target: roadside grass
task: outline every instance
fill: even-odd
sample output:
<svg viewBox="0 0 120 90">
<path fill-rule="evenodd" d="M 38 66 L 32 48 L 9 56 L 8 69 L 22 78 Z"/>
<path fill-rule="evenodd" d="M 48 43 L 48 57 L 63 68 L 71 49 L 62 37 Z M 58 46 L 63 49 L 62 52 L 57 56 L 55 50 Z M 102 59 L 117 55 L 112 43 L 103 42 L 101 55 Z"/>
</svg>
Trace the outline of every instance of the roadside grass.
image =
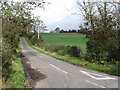
<svg viewBox="0 0 120 90">
<path fill-rule="evenodd" d="M 6 88 L 25 88 L 27 84 L 26 81 L 25 75 L 22 63 L 21 62 L 21 57 L 16 57 L 16 59 L 12 60 L 12 65 L 10 67 L 11 71 L 5 85 Z M 20 53 L 20 48 L 18 48 L 16 49 L 17 53 Z"/>
<path fill-rule="evenodd" d="M 6 84 L 8 87 L 20 88 L 24 88 L 23 87 L 25 84 L 26 79 L 25 78 L 25 74 L 23 70 L 23 67 L 21 63 L 21 58 L 18 58 L 12 62 L 12 66 L 10 68 L 12 69 L 12 73 L 11 71 L 10 76 L 7 81 Z"/>
<path fill-rule="evenodd" d="M 81 49 L 82 53 L 84 53 L 85 55 L 86 51 L 86 44 L 87 40 L 86 35 L 74 33 L 41 33 L 42 38 L 45 43 L 48 44 L 58 45 L 69 46 L 79 46 Z"/>
<path fill-rule="evenodd" d="M 97 62 L 92 63 L 85 60 L 81 58 L 73 57 L 67 55 L 63 56 L 56 54 L 55 52 L 53 53 L 46 51 L 43 49 L 42 49 L 39 47 L 31 44 L 29 40 L 28 41 L 32 48 L 33 48 L 40 52 L 55 58 L 61 60 L 65 61 L 66 62 L 70 63 L 74 65 L 83 67 L 94 70 L 101 72 L 102 72 L 113 75 L 119 75 L 118 71 L 120 67 L 119 65 L 119 67 L 114 65 L 106 65 L 108 66 L 99 64 L 95 63 Z"/>
<path fill-rule="evenodd" d="M 3 85 L 2 80 L 2 39 L 0 37 L 0 90 L 2 89 L 2 83 Z"/>
</svg>

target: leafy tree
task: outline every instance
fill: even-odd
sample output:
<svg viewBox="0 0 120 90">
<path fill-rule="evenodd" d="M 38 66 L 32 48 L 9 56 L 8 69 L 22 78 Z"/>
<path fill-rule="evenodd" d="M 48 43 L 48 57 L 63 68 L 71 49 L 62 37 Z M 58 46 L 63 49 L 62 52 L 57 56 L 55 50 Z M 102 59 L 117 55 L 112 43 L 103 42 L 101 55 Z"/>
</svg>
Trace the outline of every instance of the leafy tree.
<svg viewBox="0 0 120 90">
<path fill-rule="evenodd" d="M 12 72 L 12 69 L 11 71 L 10 66 L 13 60 L 15 60 L 18 56 L 16 50 L 16 49 L 18 46 L 19 40 L 19 36 L 22 35 L 22 34 L 27 32 L 27 28 L 28 29 L 32 27 L 34 22 L 35 22 L 34 18 L 32 18 L 31 10 L 34 10 L 36 6 L 37 7 L 43 7 L 41 6 L 45 3 L 41 2 L 39 3 L 31 2 L 16 2 L 10 1 L 8 2 L 0 1 L 0 12 L 2 16 L 2 37 L 3 35 L 2 40 L 3 41 L 2 44 L 3 44 L 2 49 L 2 57 L 3 73 L 3 81 L 5 82 L 7 78 L 8 77 L 10 72 Z"/>
<path fill-rule="evenodd" d="M 92 32 L 88 37 L 89 39 L 87 43 L 87 52 L 86 56 L 89 61 L 100 61 L 100 62 L 104 60 L 107 61 L 114 61 L 112 62 L 119 60 L 120 57 L 118 55 L 118 30 L 117 26 L 118 24 L 118 15 L 119 13 L 117 7 L 116 8 L 117 3 L 100 2 L 83 2 L 83 4 L 82 5 L 79 1 L 78 4 L 82 10 L 83 15 L 85 19 L 86 20 L 88 21 L 88 25 L 90 28 Z"/>
</svg>

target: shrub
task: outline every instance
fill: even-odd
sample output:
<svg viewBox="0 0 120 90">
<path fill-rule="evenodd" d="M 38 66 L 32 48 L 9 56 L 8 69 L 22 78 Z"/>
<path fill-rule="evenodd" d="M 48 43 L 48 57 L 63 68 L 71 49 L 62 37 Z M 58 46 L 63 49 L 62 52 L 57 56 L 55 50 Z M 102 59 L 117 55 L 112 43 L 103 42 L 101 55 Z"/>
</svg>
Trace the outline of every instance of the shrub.
<svg viewBox="0 0 120 90">
<path fill-rule="evenodd" d="M 42 41 L 41 35 L 38 41 L 37 38 L 38 40 L 37 33 L 31 33 L 33 32 L 27 34 L 27 38 L 30 40 L 33 45 L 39 45 Z"/>
<path fill-rule="evenodd" d="M 53 45 L 47 44 L 44 43 L 39 46 L 41 47 L 47 51 L 54 52 L 54 48 L 57 46 Z"/>
<path fill-rule="evenodd" d="M 10 68 L 9 68 L 11 64 L 12 60 L 11 58 L 13 58 L 13 56 L 12 47 L 8 41 L 7 42 L 5 38 L 2 43 L 2 76 L 4 80 L 3 80 L 4 82 L 7 78 L 9 74 L 7 73 L 10 73 Z"/>
<path fill-rule="evenodd" d="M 28 33 L 27 36 L 28 39 L 31 39 L 34 34 L 35 33 L 30 32 L 32 33 Z"/>
<path fill-rule="evenodd" d="M 117 31 L 113 30 L 106 31 L 101 29 L 100 31 L 100 29 L 95 31 L 94 30 L 93 34 L 92 34 L 88 36 L 89 39 L 87 43 L 87 50 L 86 59 L 90 61 L 97 61 L 101 62 L 101 60 L 103 61 L 114 62 L 114 63 L 119 60 L 120 56 L 117 54 L 119 54 L 118 51 L 118 42 Z"/>
<path fill-rule="evenodd" d="M 80 47 L 76 46 L 68 46 L 68 48 L 67 53 L 72 56 L 75 57 L 80 57 Z"/>
<path fill-rule="evenodd" d="M 19 35 L 17 33 L 17 31 L 16 33 L 13 29 L 13 31 L 9 31 L 9 34 L 4 32 L 2 40 L 3 41 L 2 44 L 2 73 L 4 80 L 3 80 L 5 83 L 5 79 L 6 81 L 11 71 L 11 68 L 10 67 L 13 60 L 17 57 L 16 48 L 18 47 L 19 39 Z"/>
<path fill-rule="evenodd" d="M 58 45 L 57 44 L 53 50 L 53 52 L 55 52 L 60 55 L 67 55 L 68 54 L 67 51 L 68 47 L 66 46 Z"/>
<path fill-rule="evenodd" d="M 45 44 L 44 43 L 44 48 L 46 51 L 55 52 L 60 55 L 69 55 L 75 57 L 80 57 L 80 47 L 74 46 L 67 46 L 57 45 L 53 45 L 47 44 L 49 45 Z"/>
</svg>

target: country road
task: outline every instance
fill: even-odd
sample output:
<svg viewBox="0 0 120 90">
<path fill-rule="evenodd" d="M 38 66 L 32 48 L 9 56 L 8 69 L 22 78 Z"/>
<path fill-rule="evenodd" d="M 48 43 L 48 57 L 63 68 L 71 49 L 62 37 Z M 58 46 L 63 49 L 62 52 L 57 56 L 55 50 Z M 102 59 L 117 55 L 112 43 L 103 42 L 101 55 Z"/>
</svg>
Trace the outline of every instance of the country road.
<svg viewBox="0 0 120 90">
<path fill-rule="evenodd" d="M 58 60 L 47 55 L 41 53 L 35 50 L 30 47 L 25 39 L 26 38 L 21 37 L 20 40 L 20 44 L 22 51 L 25 56 L 29 58 L 30 62 L 32 68 L 38 69 L 39 71 L 47 76 L 45 79 L 41 80 L 36 84 L 35 88 L 118 88 L 118 78 L 119 77 L 106 74 L 91 70 L 76 66 L 73 65 L 60 60 Z"/>
</svg>

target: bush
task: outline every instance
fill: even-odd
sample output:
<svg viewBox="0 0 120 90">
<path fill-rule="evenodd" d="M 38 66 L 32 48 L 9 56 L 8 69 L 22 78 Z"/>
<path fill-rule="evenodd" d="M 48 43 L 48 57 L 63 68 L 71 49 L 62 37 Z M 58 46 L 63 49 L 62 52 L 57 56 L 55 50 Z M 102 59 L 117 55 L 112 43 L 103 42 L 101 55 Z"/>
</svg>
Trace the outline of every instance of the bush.
<svg viewBox="0 0 120 90">
<path fill-rule="evenodd" d="M 35 33 L 30 32 L 32 33 L 28 33 L 27 36 L 28 39 L 31 39 L 34 34 Z"/>
<path fill-rule="evenodd" d="M 58 45 L 57 44 L 53 50 L 53 52 L 55 52 L 60 55 L 64 55 L 68 54 L 67 51 L 68 47 L 66 46 Z"/>
<path fill-rule="evenodd" d="M 27 38 L 30 40 L 33 45 L 39 45 L 42 41 L 42 39 L 40 35 L 39 40 L 36 39 L 38 39 L 37 34 L 38 33 L 31 33 L 33 32 L 27 34 Z"/>
<path fill-rule="evenodd" d="M 10 68 L 9 68 L 11 64 L 13 56 L 12 47 L 8 41 L 7 42 L 5 38 L 2 43 L 3 44 L 2 47 L 2 76 L 4 80 L 2 81 L 6 81 L 7 77 L 8 77 L 10 72 Z"/>
<path fill-rule="evenodd" d="M 88 36 L 89 39 L 87 43 L 87 50 L 86 59 L 90 61 L 99 61 L 99 62 L 103 61 L 112 62 L 114 63 L 119 60 L 120 56 L 117 54 L 119 54 L 118 51 L 118 42 L 117 31 L 113 30 L 106 31 L 101 29 L 102 30 L 97 30 L 93 32 L 94 33 Z"/>
<path fill-rule="evenodd" d="M 68 48 L 67 53 L 72 56 L 75 57 L 80 57 L 80 47 L 76 46 L 68 46 Z"/>
<path fill-rule="evenodd" d="M 19 34 L 18 36 L 16 32 L 9 32 L 10 33 L 9 36 L 7 32 L 7 35 L 6 32 L 3 36 L 2 41 L 3 41 L 2 44 L 2 74 L 4 81 L 3 79 L 4 83 L 7 79 L 11 71 L 10 65 L 11 66 L 12 65 L 12 61 L 16 59 L 17 56 L 16 49 L 18 47 L 19 39 Z"/>
<path fill-rule="evenodd" d="M 44 48 L 42 49 L 45 49 L 47 51 L 54 52 L 58 54 L 59 55 L 69 55 L 75 57 L 80 57 L 80 48 L 76 46 L 68 46 L 56 45 L 44 44 Z"/>
</svg>

